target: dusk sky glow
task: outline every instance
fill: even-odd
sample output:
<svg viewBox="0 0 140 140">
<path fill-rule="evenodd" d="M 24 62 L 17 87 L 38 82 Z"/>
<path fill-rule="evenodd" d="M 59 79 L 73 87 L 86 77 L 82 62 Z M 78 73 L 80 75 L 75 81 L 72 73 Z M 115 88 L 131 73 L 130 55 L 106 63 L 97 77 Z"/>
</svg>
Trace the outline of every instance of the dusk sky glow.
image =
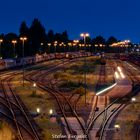
<svg viewBox="0 0 140 140">
<path fill-rule="evenodd" d="M 1 1 L 0 12 L 0 33 L 14 32 L 18 33 L 19 27 L 22 21 L 26 21 L 29 26 L 34 18 L 38 18 L 45 27 L 47 32 L 49 29 L 53 29 L 56 32 L 61 32 L 67 30 L 69 35 L 71 39 L 80 39 L 79 34 L 82 32 L 89 32 L 92 37 L 99 35 L 101 35 L 107 38 L 112 35 L 116 37 L 121 40 L 129 39 L 135 42 L 140 42 L 140 14 L 139 10 L 140 0 L 58 0 L 38 0 L 40 1 L 34 0 L 26 0 L 22 1 L 16 0 L 10 1 L 12 0 L 5 0 Z"/>
</svg>

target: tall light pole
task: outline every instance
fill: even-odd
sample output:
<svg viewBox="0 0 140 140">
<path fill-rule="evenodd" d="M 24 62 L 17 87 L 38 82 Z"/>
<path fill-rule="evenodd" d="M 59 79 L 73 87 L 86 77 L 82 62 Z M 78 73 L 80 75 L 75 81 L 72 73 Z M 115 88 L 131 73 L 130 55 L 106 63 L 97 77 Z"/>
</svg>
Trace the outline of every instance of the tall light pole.
<svg viewBox="0 0 140 140">
<path fill-rule="evenodd" d="M 15 52 L 15 46 L 17 42 L 16 40 L 12 40 L 12 42 L 14 46 L 14 59 L 16 57 Z"/>
<path fill-rule="evenodd" d="M 79 40 L 73 40 L 73 41 L 76 45 L 76 51 L 78 51 L 78 46 Z"/>
<path fill-rule="evenodd" d="M 59 41 L 55 41 L 54 44 L 54 53 L 56 53 L 56 50 L 58 49 L 56 49 L 58 42 Z"/>
<path fill-rule="evenodd" d="M 40 46 L 39 52 L 41 55 L 43 48 L 42 50 L 44 43 L 42 42 L 41 41 Z"/>
<path fill-rule="evenodd" d="M 1 54 L 2 56 L 1 49 L 1 45 L 3 41 L 3 39 L 0 39 L 0 59 L 2 58 Z"/>
<path fill-rule="evenodd" d="M 24 69 L 24 46 L 25 42 L 27 39 L 27 37 L 20 37 L 20 39 L 22 42 L 22 62 L 23 74 L 23 87 L 24 85 L 24 78 L 25 74 Z"/>
<path fill-rule="evenodd" d="M 85 71 L 84 76 L 85 88 L 84 86 L 85 90 L 85 107 L 86 105 L 86 99 L 87 101 L 86 97 L 87 99 L 86 94 L 87 94 L 86 91 L 86 85 L 87 87 L 86 78 L 86 67 L 87 69 L 86 65 L 87 61 L 86 63 L 86 38 L 90 36 L 89 35 L 88 33 L 81 33 L 80 36 L 84 38 L 84 42 L 85 50 L 85 55 L 84 59 L 85 65 Z"/>
<path fill-rule="evenodd" d="M 51 43 L 46 44 L 48 45 L 48 53 L 50 53 L 50 49 Z"/>
</svg>

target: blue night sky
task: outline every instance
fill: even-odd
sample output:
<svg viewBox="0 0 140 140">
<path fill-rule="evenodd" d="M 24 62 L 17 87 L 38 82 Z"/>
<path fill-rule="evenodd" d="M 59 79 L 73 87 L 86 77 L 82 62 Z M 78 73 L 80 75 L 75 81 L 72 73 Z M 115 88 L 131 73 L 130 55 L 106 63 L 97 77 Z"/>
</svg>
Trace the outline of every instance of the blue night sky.
<svg viewBox="0 0 140 140">
<path fill-rule="evenodd" d="M 0 33 L 14 32 L 18 33 L 19 27 L 21 23 L 24 19 L 29 26 L 34 18 L 39 18 L 39 19 L 45 27 L 47 32 L 49 29 L 53 29 L 56 32 L 61 32 L 67 29 L 70 39 L 78 39 L 81 32 L 89 32 L 92 37 L 99 35 L 101 35 L 107 38 L 112 35 L 116 37 L 121 40 L 125 39 L 129 39 L 136 42 L 140 42 L 140 13 L 139 9 L 140 1 L 138 0 L 38 0 L 26 0 L 22 1 L 18 0 L 2 0 L 0 7 Z"/>
</svg>

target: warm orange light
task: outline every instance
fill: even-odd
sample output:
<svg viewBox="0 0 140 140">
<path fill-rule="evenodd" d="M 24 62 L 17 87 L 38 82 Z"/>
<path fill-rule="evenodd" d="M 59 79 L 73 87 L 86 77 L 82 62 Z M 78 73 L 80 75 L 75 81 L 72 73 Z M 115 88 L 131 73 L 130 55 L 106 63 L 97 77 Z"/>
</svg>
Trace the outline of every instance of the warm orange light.
<svg viewBox="0 0 140 140">
<path fill-rule="evenodd" d="M 79 40 L 73 40 L 74 43 L 79 43 Z"/>
<path fill-rule="evenodd" d="M 25 41 L 27 40 L 27 37 L 20 37 L 20 40 Z"/>
<path fill-rule="evenodd" d="M 12 43 L 15 44 L 18 42 L 16 40 L 12 40 Z"/>
<path fill-rule="evenodd" d="M 89 33 L 81 33 L 80 36 L 83 37 L 89 37 Z"/>
<path fill-rule="evenodd" d="M 48 43 L 48 46 L 51 46 L 51 43 Z"/>
<path fill-rule="evenodd" d="M 0 39 L 0 43 L 4 42 L 3 41 L 3 39 Z"/>
<path fill-rule="evenodd" d="M 84 34 L 82 33 L 79 35 L 82 37 L 84 37 Z"/>
</svg>

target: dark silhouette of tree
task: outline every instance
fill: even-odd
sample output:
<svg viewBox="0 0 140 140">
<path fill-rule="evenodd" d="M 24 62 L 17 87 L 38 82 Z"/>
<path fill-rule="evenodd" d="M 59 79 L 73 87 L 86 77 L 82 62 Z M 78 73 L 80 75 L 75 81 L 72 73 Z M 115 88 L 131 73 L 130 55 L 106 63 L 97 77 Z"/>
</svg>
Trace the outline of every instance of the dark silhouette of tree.
<svg viewBox="0 0 140 140">
<path fill-rule="evenodd" d="M 60 33 L 56 33 L 55 36 L 55 40 L 59 42 L 59 43 L 62 42 L 61 35 Z"/>
<path fill-rule="evenodd" d="M 69 40 L 68 37 L 67 31 L 63 31 L 65 32 L 62 32 L 61 39 L 62 42 L 67 43 L 68 43 Z"/>
<path fill-rule="evenodd" d="M 19 33 L 21 34 L 18 36 L 24 36 L 28 37 L 29 35 L 29 30 L 28 26 L 27 26 L 25 21 L 23 21 L 20 26 Z"/>
<path fill-rule="evenodd" d="M 49 30 L 47 36 L 47 42 L 49 43 L 53 43 L 55 39 L 55 36 L 53 30 Z"/>
<path fill-rule="evenodd" d="M 34 55 L 38 53 L 39 53 L 42 48 L 41 43 L 44 43 L 45 46 L 46 40 L 46 35 L 45 28 L 44 27 L 38 19 L 34 19 L 31 26 L 29 31 L 31 32 L 29 32 L 30 38 L 30 44 L 32 47 L 32 55 Z"/>
<path fill-rule="evenodd" d="M 119 41 L 114 37 L 112 35 L 111 38 L 110 36 L 106 42 L 106 45 L 110 45 Z"/>
<path fill-rule="evenodd" d="M 113 51 L 114 52 L 116 48 L 113 48 L 109 46 L 112 45 L 114 43 L 118 42 L 118 41 L 115 37 L 111 36 L 111 38 L 110 36 L 106 42 L 106 52 L 112 52 Z"/>
<path fill-rule="evenodd" d="M 14 56 L 14 47 L 12 43 L 12 40 L 18 40 L 18 35 L 17 35 L 14 33 L 9 33 L 4 36 L 4 40 L 2 50 L 3 58 L 13 58 Z M 17 48 L 17 44 L 16 46 L 15 50 Z"/>
<path fill-rule="evenodd" d="M 98 36 L 92 40 L 92 43 L 94 47 L 94 51 L 96 52 L 97 50 L 100 51 L 102 50 L 103 52 L 104 48 L 105 47 L 101 47 L 100 44 L 105 45 L 106 40 L 101 36 Z M 97 45 L 99 46 L 96 46 Z"/>
<path fill-rule="evenodd" d="M 96 43 L 97 45 L 101 44 L 105 44 L 105 40 L 102 36 L 98 36 L 92 40 L 92 42 L 95 46 Z"/>
<path fill-rule="evenodd" d="M 24 48 L 25 56 L 29 56 L 32 55 L 32 48 L 30 44 L 30 40 L 29 29 L 25 21 L 23 21 L 20 26 L 19 33 L 19 37 L 27 37 L 27 41 L 25 43 Z M 18 49 L 19 56 L 22 56 L 22 43 L 20 40 L 20 47 Z"/>
</svg>

